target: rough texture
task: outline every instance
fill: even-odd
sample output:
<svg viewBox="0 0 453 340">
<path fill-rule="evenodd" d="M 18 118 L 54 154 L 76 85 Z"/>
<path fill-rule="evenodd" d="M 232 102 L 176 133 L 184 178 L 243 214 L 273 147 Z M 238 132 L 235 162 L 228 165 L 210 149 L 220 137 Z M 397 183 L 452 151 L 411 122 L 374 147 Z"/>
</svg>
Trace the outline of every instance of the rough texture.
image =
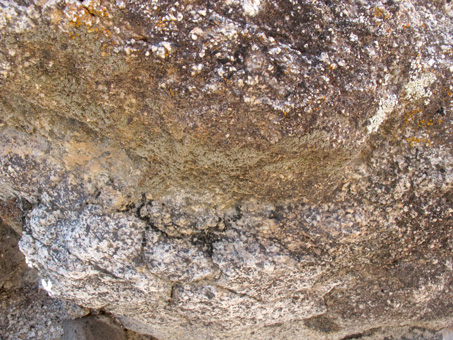
<svg viewBox="0 0 453 340">
<path fill-rule="evenodd" d="M 89 311 L 74 304 L 49 297 L 43 289 L 39 289 L 39 278 L 35 270 L 27 267 L 23 254 L 18 249 L 19 236 L 9 225 L 17 223 L 17 219 L 21 214 L 15 206 L 15 202 L 10 201 L 0 205 L 1 216 L 0 227 L 0 339 L 4 340 L 33 339 L 60 340 L 63 334 L 63 320 L 85 316 Z"/>
<path fill-rule="evenodd" d="M 24 256 L 18 249 L 19 234 L 15 232 L 21 214 L 13 200 L 0 205 L 1 216 L 0 229 L 0 340 L 16 340 L 20 339 L 29 340 L 61 340 L 64 333 L 65 323 L 83 317 L 92 312 L 90 318 L 106 318 L 105 314 L 100 316 L 98 311 L 82 308 L 71 302 L 49 297 L 46 291 L 41 288 L 36 270 L 27 267 Z M 139 334 L 130 330 L 120 329 L 123 336 L 128 340 L 155 340 L 153 337 Z M 103 336 L 102 340 L 108 337 Z M 14 229 L 10 226 L 14 224 Z M 108 339 L 113 340 L 113 336 Z"/>
<path fill-rule="evenodd" d="M 129 328 L 163 339 L 268 339 L 439 338 L 436 332 L 452 322 L 452 166 L 451 95 L 453 9 L 450 1 L 332 1 L 236 0 L 220 1 L 25 1 L 0 1 L 0 116 L 0 185 L 3 201 L 18 197 L 25 218 L 20 246 L 29 264 L 38 269 L 44 287 L 54 296 L 113 313 Z"/>
</svg>

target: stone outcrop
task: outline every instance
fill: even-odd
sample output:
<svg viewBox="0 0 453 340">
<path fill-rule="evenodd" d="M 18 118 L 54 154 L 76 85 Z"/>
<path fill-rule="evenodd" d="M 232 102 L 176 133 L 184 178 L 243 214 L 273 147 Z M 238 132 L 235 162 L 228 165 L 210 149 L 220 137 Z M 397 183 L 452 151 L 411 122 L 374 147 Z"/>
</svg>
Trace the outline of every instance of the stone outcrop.
<svg viewBox="0 0 453 340">
<path fill-rule="evenodd" d="M 77 318 L 86 315 L 89 311 L 72 303 L 49 297 L 45 291 L 38 289 L 39 283 L 39 278 L 35 270 L 27 267 L 24 256 L 19 250 L 18 243 L 20 236 L 15 230 L 20 227 L 20 218 L 21 214 L 13 200 L 0 204 L 1 217 L 0 224 L 0 336 L 1 340 L 32 339 L 43 339 L 54 340 L 61 339 L 63 332 L 63 323 L 65 319 Z"/>
<path fill-rule="evenodd" d="M 115 336 L 128 340 L 155 340 L 155 338 L 118 327 L 117 322 L 104 314 L 100 315 L 99 311 L 82 308 L 73 303 L 50 297 L 40 286 L 38 276 L 35 269 L 27 267 L 24 256 L 19 250 L 18 243 L 20 237 L 16 230 L 21 227 L 18 221 L 21 215 L 17 202 L 10 201 L 0 204 L 1 219 L 0 224 L 0 339 L 5 340 L 15 340 L 19 339 L 30 340 L 96 340 L 92 338 L 115 340 Z"/>
<path fill-rule="evenodd" d="M 432 338 L 452 321 L 452 148 L 451 114 L 452 30 L 453 4 L 443 0 L 380 1 L 284 0 L 173 1 L 25 0 L 0 2 L 0 188 L 2 201 L 18 200 L 22 216 L 21 250 L 42 278 L 42 284 L 51 295 L 114 314 L 126 327 L 162 339 L 335 339 L 399 337 Z"/>
</svg>

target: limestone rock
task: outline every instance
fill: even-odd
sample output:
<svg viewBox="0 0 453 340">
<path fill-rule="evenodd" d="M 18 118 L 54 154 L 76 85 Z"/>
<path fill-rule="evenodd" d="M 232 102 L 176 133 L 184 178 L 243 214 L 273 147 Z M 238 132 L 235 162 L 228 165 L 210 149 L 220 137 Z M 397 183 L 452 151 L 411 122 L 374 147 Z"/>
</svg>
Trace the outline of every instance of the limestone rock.
<svg viewBox="0 0 453 340">
<path fill-rule="evenodd" d="M 29 264 L 38 270 L 44 287 L 54 296 L 114 314 L 126 327 L 162 339 L 320 339 L 434 337 L 452 321 L 452 137 L 452 3 L 444 0 L 341 1 L 325 0 L 181 1 L 25 0 L 0 2 L 0 196 L 4 202 L 17 198 L 23 213 L 21 248 Z"/>
</svg>

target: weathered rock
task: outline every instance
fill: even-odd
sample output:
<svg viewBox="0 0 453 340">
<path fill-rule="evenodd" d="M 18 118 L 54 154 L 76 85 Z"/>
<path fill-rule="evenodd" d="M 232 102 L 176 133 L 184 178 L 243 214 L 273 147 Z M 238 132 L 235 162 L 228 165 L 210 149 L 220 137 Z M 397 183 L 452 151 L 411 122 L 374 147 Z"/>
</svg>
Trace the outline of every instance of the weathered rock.
<svg viewBox="0 0 453 340">
<path fill-rule="evenodd" d="M 449 1 L 317 1 L 252 0 L 242 1 L 40 1 L 0 2 L 0 119 L 1 199 L 18 198 L 25 216 L 20 246 L 30 265 L 37 268 L 49 293 L 91 308 L 102 308 L 120 318 L 126 327 L 164 339 L 322 339 L 404 337 L 432 338 L 453 319 L 451 214 L 452 180 L 451 88 L 453 8 Z"/>
<path fill-rule="evenodd" d="M 17 223 L 17 216 L 20 220 L 21 213 L 15 206 L 14 202 L 10 201 L 1 206 L 0 239 L 0 339 L 5 340 L 25 339 L 30 340 L 35 339 L 60 340 L 63 334 L 63 324 L 65 319 L 81 317 L 87 314 L 88 310 L 81 308 L 73 303 L 59 300 L 48 296 L 47 292 L 39 288 L 39 277 L 35 270 L 27 267 L 24 256 L 19 250 L 18 246 L 19 236 L 7 222 Z"/>
</svg>

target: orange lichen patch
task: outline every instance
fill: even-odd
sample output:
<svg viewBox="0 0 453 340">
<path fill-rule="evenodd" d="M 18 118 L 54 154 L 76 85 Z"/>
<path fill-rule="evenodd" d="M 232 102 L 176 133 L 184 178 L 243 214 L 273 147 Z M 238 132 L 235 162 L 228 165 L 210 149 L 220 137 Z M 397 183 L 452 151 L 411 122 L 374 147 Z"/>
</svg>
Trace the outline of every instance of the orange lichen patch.
<svg viewBox="0 0 453 340">
<path fill-rule="evenodd" d="M 80 34 L 76 33 L 75 34 L 71 33 L 69 33 L 70 39 L 77 39 L 75 38 L 80 37 Z"/>
<path fill-rule="evenodd" d="M 418 126 L 425 126 L 423 127 L 432 126 L 434 124 L 433 121 L 433 119 L 425 120 L 427 119 L 422 119 L 418 122 Z"/>
<path fill-rule="evenodd" d="M 417 114 L 421 113 L 421 110 L 412 110 L 405 114 L 404 119 L 405 124 L 407 125 L 412 121 L 414 116 Z"/>
<path fill-rule="evenodd" d="M 101 34 L 105 36 L 112 37 L 113 35 L 113 33 L 109 30 L 104 27 L 100 26 L 102 27 L 95 27 L 87 29 L 87 33 L 96 33 Z"/>
<path fill-rule="evenodd" d="M 416 145 L 417 144 L 425 144 L 432 145 L 432 142 L 429 140 L 425 138 L 412 137 L 408 137 L 407 139 L 406 137 L 406 142 L 408 142 L 411 146 L 412 147 Z"/>
<path fill-rule="evenodd" d="M 383 16 L 383 12 L 384 14 L 383 10 L 377 7 L 375 7 L 374 14 L 376 17 L 380 17 Z"/>
<path fill-rule="evenodd" d="M 385 11 L 387 10 L 377 7 L 375 7 L 374 10 L 373 15 L 377 18 L 386 20 L 387 19 L 390 17 L 390 14 Z"/>
<path fill-rule="evenodd" d="M 429 119 L 421 117 L 422 118 L 417 118 L 416 115 L 418 115 L 423 112 L 420 110 L 412 110 L 405 114 L 404 119 L 405 124 L 407 125 L 411 124 L 415 124 L 419 127 L 424 127 L 426 128 L 432 126 L 436 124 L 439 125 L 443 122 L 442 119 L 435 119 L 433 118 Z"/>
<path fill-rule="evenodd" d="M 65 16 L 69 19 L 69 24 L 74 28 L 85 28 L 87 33 L 92 33 L 108 37 L 112 37 L 113 33 L 102 24 L 100 18 L 105 18 L 110 16 L 105 8 L 101 6 L 100 1 L 91 1 L 84 5 L 77 3 L 72 3 L 67 6 L 64 11 Z M 74 36 L 80 36 L 77 34 L 69 33 L 74 40 Z"/>
<path fill-rule="evenodd" d="M 443 123 L 443 120 L 439 118 L 431 118 L 423 117 L 422 111 L 418 109 L 407 112 L 404 116 L 404 124 L 414 130 L 412 131 L 418 131 L 422 135 L 430 137 L 433 131 L 432 127 L 439 126 Z M 412 146 L 419 144 L 424 144 L 428 146 L 432 145 L 432 141 L 425 137 L 420 137 L 413 136 L 405 138 L 405 141 Z M 393 141 L 399 140 L 397 133 L 390 139 Z"/>
<path fill-rule="evenodd" d="M 90 27 L 94 25 L 99 19 L 91 14 L 86 8 L 79 4 L 72 3 L 67 6 L 64 12 L 70 21 L 71 24 L 75 27 L 82 27 L 80 26 Z"/>
<path fill-rule="evenodd" d="M 160 19 L 158 20 L 157 21 L 155 25 L 157 27 L 162 28 L 167 26 L 167 22 Z"/>
<path fill-rule="evenodd" d="M 95 16 L 99 17 L 103 17 L 107 18 L 111 17 L 107 10 L 104 6 L 102 6 L 100 1 L 98 0 L 92 0 L 87 2 L 86 3 L 85 7 L 89 12 L 89 13 Z"/>
</svg>

